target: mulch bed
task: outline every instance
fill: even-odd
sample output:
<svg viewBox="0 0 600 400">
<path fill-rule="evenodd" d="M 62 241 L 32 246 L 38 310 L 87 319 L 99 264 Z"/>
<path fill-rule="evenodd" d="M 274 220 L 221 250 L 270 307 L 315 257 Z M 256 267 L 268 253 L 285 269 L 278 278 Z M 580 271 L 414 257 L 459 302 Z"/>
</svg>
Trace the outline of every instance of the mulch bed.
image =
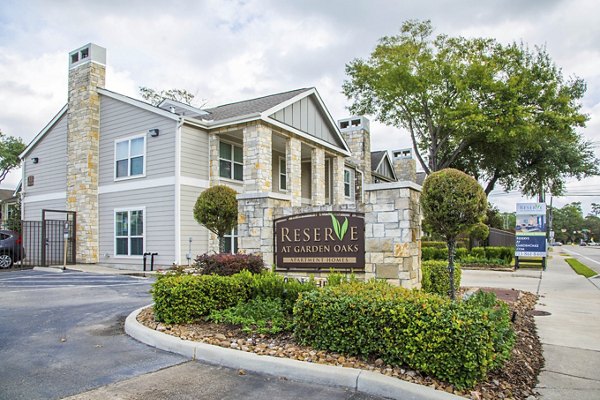
<svg viewBox="0 0 600 400">
<path fill-rule="evenodd" d="M 491 291 L 507 303 L 516 316 L 513 325 L 517 338 L 510 360 L 500 369 L 489 374 L 487 381 L 480 383 L 470 390 L 461 391 L 456 389 L 451 385 L 406 367 L 386 365 L 381 359 L 375 358 L 364 359 L 359 357 L 352 357 L 328 351 L 317 350 L 307 346 L 301 346 L 295 343 L 291 334 L 267 335 L 250 335 L 241 331 L 238 327 L 201 321 L 193 324 L 167 325 L 155 321 L 152 308 L 147 308 L 139 314 L 138 321 L 148 327 L 187 340 L 202 342 L 223 347 L 277 357 L 283 357 L 308 362 L 356 368 L 377 372 L 411 382 L 427 386 L 472 399 L 524 399 L 537 395 L 534 391 L 538 375 L 544 364 L 541 344 L 537 335 L 534 320 L 532 315 L 537 299 L 534 294 L 513 290 L 482 288 L 482 290 Z"/>
</svg>

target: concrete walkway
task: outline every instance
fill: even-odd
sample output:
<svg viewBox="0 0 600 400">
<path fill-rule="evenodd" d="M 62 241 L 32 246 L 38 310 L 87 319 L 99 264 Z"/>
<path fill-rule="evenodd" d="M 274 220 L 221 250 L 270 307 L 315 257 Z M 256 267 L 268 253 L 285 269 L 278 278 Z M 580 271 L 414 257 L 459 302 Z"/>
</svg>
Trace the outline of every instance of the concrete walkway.
<svg viewBox="0 0 600 400">
<path fill-rule="evenodd" d="M 536 309 L 549 312 L 550 315 L 535 318 L 545 357 L 545 366 L 540 375 L 537 389 L 544 399 L 568 399 L 595 400 L 600 399 L 600 290 L 587 279 L 575 273 L 564 260 L 563 256 L 555 254 L 549 261 L 546 272 L 521 269 L 515 272 L 462 271 L 462 286 L 473 287 L 493 287 L 512 288 L 540 294 L 540 298 Z"/>
</svg>

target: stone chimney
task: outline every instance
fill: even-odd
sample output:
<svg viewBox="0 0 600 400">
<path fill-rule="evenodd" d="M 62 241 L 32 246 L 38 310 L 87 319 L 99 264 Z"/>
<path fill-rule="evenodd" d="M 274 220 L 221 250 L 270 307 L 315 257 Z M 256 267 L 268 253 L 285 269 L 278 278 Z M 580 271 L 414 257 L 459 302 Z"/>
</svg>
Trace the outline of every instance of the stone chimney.
<svg viewBox="0 0 600 400">
<path fill-rule="evenodd" d="M 408 148 L 404 149 L 396 150 L 392 151 L 392 160 L 394 168 L 395 173 L 397 177 L 398 181 L 408 181 L 415 182 L 417 181 L 416 172 L 416 161 L 413 157 L 412 149 Z"/>
<path fill-rule="evenodd" d="M 357 165 L 364 175 L 364 179 L 365 185 L 372 182 L 371 173 L 371 157 L 370 134 L 370 124 L 368 119 L 362 115 L 338 120 L 338 127 L 343 135 L 349 147 L 352 154 L 350 158 L 351 162 Z"/>
<path fill-rule="evenodd" d="M 97 89 L 105 86 L 106 49 L 91 43 L 69 53 L 67 132 L 67 210 L 76 211 L 77 225 L 76 230 L 77 236 L 76 261 L 82 263 L 97 263 L 99 258 L 98 241 L 98 188 L 100 101 Z"/>
</svg>

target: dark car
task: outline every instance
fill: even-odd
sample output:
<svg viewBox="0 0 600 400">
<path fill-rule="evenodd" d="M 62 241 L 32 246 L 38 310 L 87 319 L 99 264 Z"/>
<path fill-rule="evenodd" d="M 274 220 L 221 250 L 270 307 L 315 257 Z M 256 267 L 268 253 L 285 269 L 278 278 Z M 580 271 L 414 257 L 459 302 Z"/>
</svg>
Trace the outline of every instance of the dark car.
<svg viewBox="0 0 600 400">
<path fill-rule="evenodd" d="M 22 245 L 22 240 L 21 236 L 18 232 L 7 230 L 0 230 L 0 269 L 9 268 L 16 262 L 21 261 L 24 257 L 24 251 Z"/>
</svg>

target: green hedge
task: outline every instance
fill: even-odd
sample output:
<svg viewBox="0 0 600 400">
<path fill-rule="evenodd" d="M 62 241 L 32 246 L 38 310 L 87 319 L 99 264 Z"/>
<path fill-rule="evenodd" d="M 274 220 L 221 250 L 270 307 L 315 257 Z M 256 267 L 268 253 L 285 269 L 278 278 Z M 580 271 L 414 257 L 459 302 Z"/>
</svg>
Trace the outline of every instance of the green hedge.
<svg viewBox="0 0 600 400">
<path fill-rule="evenodd" d="M 251 275 L 247 273 L 235 275 L 235 278 L 215 275 L 165 275 L 161 277 L 153 284 L 152 293 L 154 304 L 154 312 L 157 320 L 167 323 L 188 323 L 208 314 L 213 310 L 227 308 L 235 305 L 240 301 L 245 301 L 249 298 L 250 290 Z"/>
<path fill-rule="evenodd" d="M 505 264 L 509 264 L 513 261 L 514 247 L 475 247 L 470 252 L 465 248 L 457 248 L 455 252 L 455 258 L 460 261 L 462 258 L 471 257 L 481 260 L 489 259 L 492 260 L 504 260 Z M 428 247 L 423 246 L 421 249 L 421 257 L 422 261 L 437 260 L 448 260 L 448 255 L 447 248 L 445 247 L 441 248 L 436 246 Z M 438 243 L 436 242 L 423 242 L 426 243 Z"/>
<path fill-rule="evenodd" d="M 295 302 L 301 292 L 316 290 L 316 286 L 314 282 L 301 283 L 296 280 L 287 281 L 281 276 L 272 272 L 264 272 L 260 274 L 251 274 L 248 270 L 231 276 L 207 275 L 189 275 L 175 274 L 160 276 L 153 286 L 152 292 L 155 316 L 157 320 L 167 323 L 190 323 L 203 317 L 215 310 L 221 310 L 235 306 L 240 302 L 246 302 L 251 299 L 257 298 L 281 300 L 282 308 L 290 316 Z"/>
<path fill-rule="evenodd" d="M 458 388 L 471 387 L 491 370 L 499 366 L 509 357 L 514 341 L 514 334 L 510 328 L 510 314 L 506 305 L 496 301 L 490 306 L 477 295 L 466 301 L 454 302 L 439 296 L 387 286 L 380 283 L 348 283 L 302 294 L 294 307 L 294 335 L 299 342 L 318 348 L 353 355 L 381 357 L 387 364 L 406 365 L 453 384 Z"/>
<path fill-rule="evenodd" d="M 422 277 L 422 290 L 428 293 L 432 293 L 444 296 L 448 296 L 450 291 L 450 279 L 447 261 L 430 260 L 426 261 L 423 261 L 421 265 Z M 460 288 L 461 276 L 460 264 L 455 264 L 454 279 L 454 286 L 455 290 Z"/>
</svg>

